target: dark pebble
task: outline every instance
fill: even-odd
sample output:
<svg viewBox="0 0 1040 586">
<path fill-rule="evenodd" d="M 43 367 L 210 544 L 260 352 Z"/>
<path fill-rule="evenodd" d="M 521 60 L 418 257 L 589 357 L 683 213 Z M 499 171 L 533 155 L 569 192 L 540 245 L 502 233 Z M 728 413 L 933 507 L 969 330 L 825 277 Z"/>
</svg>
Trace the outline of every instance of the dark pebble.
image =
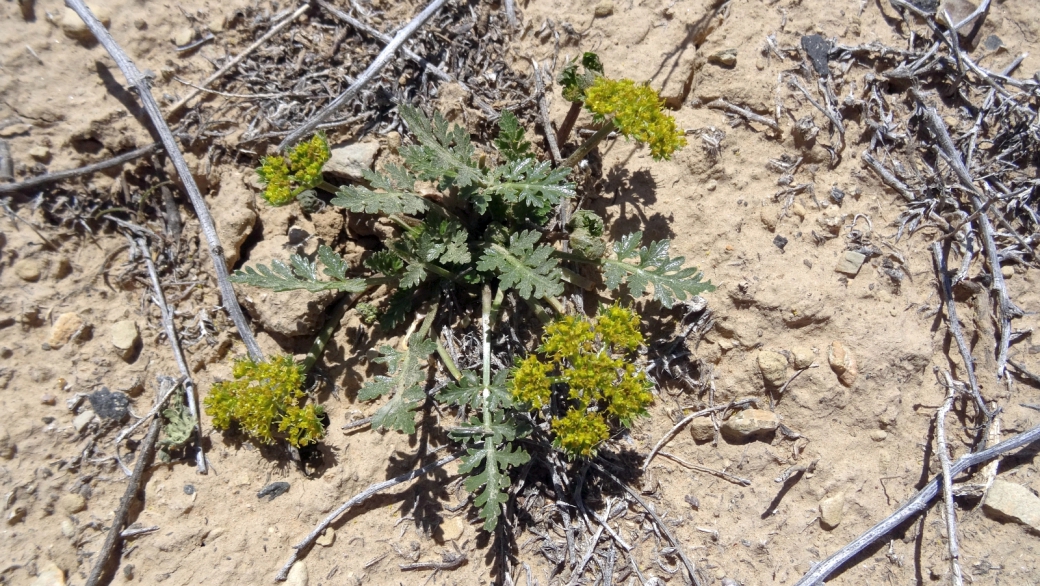
<svg viewBox="0 0 1040 586">
<path fill-rule="evenodd" d="M 183 490 L 186 495 L 191 495 L 195 493 L 196 491 L 195 487 L 191 484 L 185 484 Z"/>
<path fill-rule="evenodd" d="M 801 45 L 817 73 L 822 77 L 826 77 L 830 74 L 828 66 L 829 56 L 828 54 L 831 48 L 831 43 L 821 35 L 806 35 L 801 37 Z"/>
<path fill-rule="evenodd" d="M 260 498 L 268 497 L 268 501 L 272 501 L 289 490 L 290 486 L 289 482 L 273 482 L 262 489 L 257 493 L 257 497 Z"/>
<path fill-rule="evenodd" d="M 121 421 L 127 417 L 128 413 L 129 398 L 124 393 L 118 392 L 112 392 L 106 387 L 102 387 L 100 390 L 88 395 L 88 399 L 95 413 L 103 419 L 109 419 Z"/>
<path fill-rule="evenodd" d="M 784 251 L 784 247 L 788 244 L 788 239 L 780 235 L 776 235 L 773 240 L 773 244 L 778 247 L 782 251 Z"/>
</svg>

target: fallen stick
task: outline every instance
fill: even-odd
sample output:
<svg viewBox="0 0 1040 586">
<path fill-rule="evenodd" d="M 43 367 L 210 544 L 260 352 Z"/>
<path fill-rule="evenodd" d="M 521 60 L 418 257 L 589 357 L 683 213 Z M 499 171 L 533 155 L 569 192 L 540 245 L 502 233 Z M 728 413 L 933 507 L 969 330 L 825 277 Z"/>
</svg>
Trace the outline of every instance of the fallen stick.
<svg viewBox="0 0 1040 586">
<path fill-rule="evenodd" d="M 312 530 L 306 537 L 293 547 L 294 551 L 287 562 L 275 577 L 275 582 L 285 581 L 291 568 L 299 558 L 301 553 L 310 546 L 334 521 L 351 507 L 386 489 L 422 476 L 455 460 L 462 456 L 465 452 L 460 451 L 421 468 L 380 483 L 373 484 L 347 501 L 331 513 Z"/>
<path fill-rule="evenodd" d="M 207 474 L 207 465 L 202 443 L 201 420 L 195 395 L 195 385 L 180 345 L 173 319 L 173 312 L 166 302 L 154 264 L 152 260 L 150 250 L 145 239 L 141 239 L 136 242 L 142 249 L 145 262 L 151 279 L 154 295 L 153 300 L 159 308 L 164 329 L 180 371 L 182 375 L 182 383 L 190 413 L 196 420 L 194 433 L 195 437 L 196 462 L 198 473 Z"/>
<path fill-rule="evenodd" d="M 938 493 L 942 475 L 935 477 L 910 500 L 885 519 L 853 541 L 816 565 L 799 580 L 795 586 L 813 586 L 820 584 L 836 570 L 868 546 L 888 533 L 893 529 L 924 510 Z M 964 456 L 950 466 L 950 476 L 953 477 L 966 469 L 987 461 L 1004 453 L 1040 440 L 1040 424 L 1025 432 L 980 452 Z"/>
<path fill-rule="evenodd" d="M 863 151 L 861 155 L 862 160 L 879 176 L 884 183 L 896 191 L 906 199 L 912 202 L 916 200 L 916 197 L 912 190 L 890 172 L 876 159 L 866 151 Z"/>
<path fill-rule="evenodd" d="M 959 549 L 957 539 L 956 517 L 953 498 L 952 477 L 950 470 L 950 460 L 945 430 L 945 420 L 947 415 L 952 407 L 955 395 L 954 384 L 949 372 L 944 372 L 947 389 L 947 395 L 943 403 L 937 411 L 935 417 L 937 452 L 940 461 L 942 472 L 942 493 L 944 502 L 947 530 L 947 540 L 952 576 L 952 582 L 954 586 L 963 586 L 963 577 L 959 561 Z"/>
<path fill-rule="evenodd" d="M 710 468 L 688 462 L 669 452 L 660 451 L 659 454 L 685 467 L 702 472 L 713 475 L 742 486 L 749 486 L 752 484 L 751 480 L 733 475 L 723 471 Z"/>
<path fill-rule="evenodd" d="M 224 305 L 252 359 L 258 361 L 263 361 L 263 354 L 247 323 L 230 282 L 224 254 L 212 217 L 173 135 L 165 121 L 157 103 L 150 91 L 147 77 L 141 73 L 103 25 L 97 19 L 82 0 L 66 0 L 66 5 L 77 13 L 95 37 L 111 56 L 127 80 L 128 85 L 136 91 L 163 144 L 183 184 L 195 211 L 208 246 Z"/>
<path fill-rule="evenodd" d="M 554 129 L 552 127 L 547 96 L 546 96 L 539 66 L 536 60 L 529 58 L 533 68 L 536 85 L 536 94 L 538 101 L 541 121 L 554 163 L 559 163 L 563 158 L 559 149 Z"/>
<path fill-rule="evenodd" d="M 160 147 L 160 143 L 154 143 L 105 160 L 81 167 L 47 174 L 36 177 L 17 183 L 0 185 L 0 194 L 12 193 L 34 189 L 52 183 L 92 173 L 117 166 L 154 152 Z"/>
<path fill-rule="evenodd" d="M 256 41 L 203 81 L 191 92 L 172 106 L 169 111 L 169 115 L 174 114 L 190 101 L 204 91 L 208 85 L 220 78 L 255 50 L 307 11 L 311 4 L 305 2 L 290 15 L 273 27 Z"/>
<path fill-rule="evenodd" d="M 150 464 L 154 454 L 155 444 L 162 426 L 160 418 L 153 418 L 147 433 L 141 444 L 141 450 L 136 462 L 135 468 L 122 497 L 111 524 L 108 534 L 96 560 L 95 564 L 85 586 L 97 586 L 108 565 L 114 549 L 125 524 L 131 506 L 141 488 L 144 473 Z"/>
<path fill-rule="evenodd" d="M 346 103 L 357 95 L 363 87 L 377 75 L 394 56 L 397 51 L 409 37 L 413 34 L 447 2 L 447 0 L 434 0 L 410 22 L 399 30 L 393 38 L 367 68 L 345 91 L 287 136 L 278 146 L 279 150 L 284 150 L 287 146 L 299 142 L 303 137 L 311 132 L 322 122 Z"/>
<path fill-rule="evenodd" d="M 776 121 L 770 119 L 730 103 L 722 99 L 717 99 L 707 104 L 707 108 L 723 110 L 742 117 L 750 121 L 757 122 L 767 126 L 776 132 L 780 132 L 780 128 Z"/>
</svg>

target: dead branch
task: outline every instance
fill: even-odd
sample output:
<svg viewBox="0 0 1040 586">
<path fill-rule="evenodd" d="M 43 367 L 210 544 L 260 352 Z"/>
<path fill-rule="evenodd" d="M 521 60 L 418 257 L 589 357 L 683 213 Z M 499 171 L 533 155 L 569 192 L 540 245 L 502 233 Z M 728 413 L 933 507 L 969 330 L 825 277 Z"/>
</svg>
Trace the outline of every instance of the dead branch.
<svg viewBox="0 0 1040 586">
<path fill-rule="evenodd" d="M 155 152 L 162 144 L 154 143 L 105 160 L 78 168 L 41 175 L 18 183 L 0 185 L 0 194 L 19 192 L 32 190 L 48 184 L 80 176 L 91 174 L 98 171 L 121 165 L 127 162 Z"/>
<path fill-rule="evenodd" d="M 963 577 L 959 561 L 959 550 L 957 539 L 956 517 L 954 506 L 952 484 L 952 476 L 950 472 L 950 460 L 945 430 L 945 422 L 946 416 L 952 407 L 955 395 L 954 384 L 949 372 L 943 372 L 946 379 L 947 394 L 946 398 L 936 413 L 935 418 L 937 450 L 942 470 L 942 492 L 944 500 L 947 529 L 947 539 L 953 582 L 954 586 L 963 586 Z"/>
<path fill-rule="evenodd" d="M 94 566 L 85 586 L 97 586 L 109 564 L 114 548 L 119 540 L 132 504 L 141 488 L 145 470 L 149 467 L 154 454 L 155 444 L 161 428 L 161 422 L 160 418 L 154 418 L 145 437 L 140 445 L 140 452 L 136 462 L 134 471 L 129 481 L 116 511 L 104 543 L 98 555 Z"/>
<path fill-rule="evenodd" d="M 548 100 L 544 90 L 544 85 L 538 63 L 535 59 L 529 58 L 532 64 L 536 86 L 536 94 L 538 101 L 541 121 L 554 163 L 558 164 L 563 158 L 560 152 L 555 133 L 551 123 Z"/>
<path fill-rule="evenodd" d="M 932 500 L 938 493 L 942 475 L 935 477 L 911 499 L 891 515 L 839 550 L 815 566 L 798 581 L 795 586 L 814 586 L 820 584 L 841 566 L 875 541 L 886 535 L 896 527 L 926 509 Z M 972 467 L 1008 452 L 1040 440 L 1040 424 L 1025 432 L 980 452 L 966 455 L 950 466 L 950 476 L 952 477 Z"/>
<path fill-rule="evenodd" d="M 681 465 L 687 468 L 714 475 L 718 477 L 742 486 L 751 486 L 751 480 L 733 475 L 720 470 L 716 470 L 688 462 L 668 452 L 660 451 L 660 455 L 672 460 Z"/>
<path fill-rule="evenodd" d="M 97 19 L 82 0 L 66 0 L 66 5 L 75 11 L 114 60 L 127 80 L 128 85 L 136 91 L 180 177 L 198 218 L 201 229 L 207 242 L 224 305 L 251 357 L 258 361 L 263 360 L 263 354 L 250 329 L 229 280 L 224 253 L 212 217 L 183 156 L 149 88 L 148 77 L 141 73 L 103 25 Z"/>
<path fill-rule="evenodd" d="M 287 562 L 282 568 L 275 578 L 275 582 L 285 581 L 291 568 L 299 558 L 301 553 L 312 545 L 317 538 L 338 518 L 351 507 L 365 501 L 372 496 L 392 487 L 422 476 L 451 462 L 462 456 L 466 452 L 460 451 L 420 468 L 383 482 L 373 484 L 347 501 L 331 513 L 316 526 L 306 537 L 293 547 L 294 551 Z"/>
<path fill-rule="evenodd" d="M 445 4 L 448 0 L 434 0 L 410 22 L 399 30 L 366 70 L 343 92 L 331 102 L 283 139 L 278 148 L 282 150 L 299 141 L 313 130 L 347 102 L 355 97 L 361 89 L 377 76 L 380 72 L 394 57 L 397 51 L 409 37 L 413 35 L 417 30 Z"/>
<path fill-rule="evenodd" d="M 723 110 L 732 114 L 739 115 L 750 121 L 754 121 L 767 126 L 776 132 L 780 132 L 780 128 L 777 122 L 746 109 L 730 103 L 722 99 L 717 99 L 707 104 L 708 108 Z"/>
</svg>

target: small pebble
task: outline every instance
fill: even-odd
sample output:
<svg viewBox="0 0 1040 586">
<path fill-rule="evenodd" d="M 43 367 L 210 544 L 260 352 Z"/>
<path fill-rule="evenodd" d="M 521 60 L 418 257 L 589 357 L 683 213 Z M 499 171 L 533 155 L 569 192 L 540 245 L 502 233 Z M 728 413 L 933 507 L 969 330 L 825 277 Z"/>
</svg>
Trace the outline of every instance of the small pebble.
<svg viewBox="0 0 1040 586">
<path fill-rule="evenodd" d="M 880 442 L 884 441 L 887 437 L 887 432 L 880 430 L 875 430 L 871 432 L 870 437 L 874 442 Z"/>
<path fill-rule="evenodd" d="M 461 539 L 465 531 L 466 524 L 463 518 L 459 517 L 452 517 L 445 520 L 441 527 L 443 534 L 443 541 L 457 541 Z"/>
<path fill-rule="evenodd" d="M 140 335 L 136 323 L 132 320 L 124 320 L 113 325 L 111 329 L 111 342 L 119 356 L 128 361 L 133 355 L 140 341 Z"/>
<path fill-rule="evenodd" d="M 41 418 L 41 419 L 44 423 L 48 425 L 52 423 L 56 420 L 56 418 L 51 416 L 45 416 Z"/>
<path fill-rule="evenodd" d="M 21 506 L 16 506 L 11 509 L 6 518 L 6 522 L 10 525 L 14 525 L 23 521 L 27 513 L 25 507 Z"/>
<path fill-rule="evenodd" d="M 594 10 L 594 16 L 601 18 L 610 16 L 614 13 L 615 7 L 612 2 L 602 2 L 596 6 Z"/>
<path fill-rule="evenodd" d="M 820 501 L 819 505 L 821 526 L 825 529 L 829 530 L 838 526 L 841 523 L 845 499 L 844 493 L 839 493 L 831 497 L 826 498 Z"/>
<path fill-rule="evenodd" d="M 36 282 L 41 278 L 43 271 L 43 266 L 40 261 L 33 259 L 23 259 L 14 264 L 14 271 L 17 276 L 24 281 L 29 282 Z"/>
<path fill-rule="evenodd" d="M 23 123 L 21 124 L 14 124 L 0 128 L 0 137 L 4 138 L 8 138 L 24 134 L 28 134 L 31 130 L 32 126 Z"/>
<path fill-rule="evenodd" d="M 86 499 L 80 493 L 68 493 L 60 497 L 58 502 L 58 506 L 60 510 L 67 514 L 74 514 L 85 510 L 87 507 Z"/>
<path fill-rule="evenodd" d="M 293 566 L 289 572 L 285 584 L 288 586 L 307 586 L 309 579 L 308 573 L 305 562 L 301 561 L 297 561 Z"/>
<path fill-rule="evenodd" d="M 773 244 L 783 252 L 785 247 L 789 241 L 787 238 L 780 235 L 776 235 L 773 240 Z"/>
<path fill-rule="evenodd" d="M 191 43 L 195 36 L 195 32 L 191 27 L 186 27 L 178 30 L 175 34 L 172 39 L 176 46 L 181 47 L 188 45 Z"/>
<path fill-rule="evenodd" d="M 183 488 L 183 492 L 187 495 L 191 495 L 195 494 L 196 490 L 194 486 L 191 484 L 185 484 Z"/>
<path fill-rule="evenodd" d="M 691 421 L 689 425 L 693 439 L 698 443 L 704 443 L 714 439 L 715 431 L 714 425 L 709 417 L 697 417 Z"/>
<path fill-rule="evenodd" d="M 779 424 L 779 417 L 773 412 L 757 409 L 748 409 L 739 412 L 729 418 L 722 426 L 721 431 L 731 439 L 741 439 L 750 438 L 775 432 Z"/>
<path fill-rule="evenodd" d="M 272 501 L 286 492 L 290 489 L 290 484 L 287 482 L 273 482 L 266 486 L 257 493 L 257 497 L 260 498 L 268 497 L 268 501 Z"/>
<path fill-rule="evenodd" d="M 832 369 L 838 376 L 840 382 L 847 387 L 852 385 L 858 376 L 858 368 L 855 360 L 850 352 L 839 342 L 836 341 L 832 343 L 828 353 L 828 360 Z"/>
<path fill-rule="evenodd" d="M 700 503 L 698 498 L 691 494 L 689 494 L 684 497 L 684 501 L 691 506 L 694 510 L 699 510 L 700 506 Z"/>
<path fill-rule="evenodd" d="M 1001 273 L 1004 279 L 1011 279 L 1015 274 L 1014 268 L 1011 266 L 1001 266 Z"/>
<path fill-rule="evenodd" d="M 70 8 L 65 8 L 61 18 L 61 27 L 64 34 L 68 37 L 79 41 L 88 42 L 93 41 L 94 37 L 87 26 L 74 10 Z M 100 6 L 96 2 L 92 2 L 87 5 L 94 15 L 102 24 L 107 29 L 110 24 L 110 16 L 107 8 Z"/>
<path fill-rule="evenodd" d="M 107 387 L 103 387 L 87 396 L 93 411 L 102 419 L 121 421 L 128 415 L 129 399 L 124 393 L 118 392 L 111 392 Z"/>
<path fill-rule="evenodd" d="M 77 433 L 82 433 L 85 428 L 92 422 L 95 417 L 95 413 L 91 410 L 88 409 L 76 416 L 73 421 L 73 426 Z"/>
<path fill-rule="evenodd" d="M 757 358 L 757 364 L 760 372 L 767 387 L 773 388 L 777 388 L 783 385 L 787 379 L 787 358 L 780 353 L 769 351 L 759 351 Z"/>
<path fill-rule="evenodd" d="M 65 586 L 66 584 L 64 571 L 52 562 L 46 562 L 41 565 L 36 578 L 29 586 Z"/>
<path fill-rule="evenodd" d="M 59 349 L 69 342 L 75 334 L 83 328 L 85 324 L 84 320 L 77 314 L 73 312 L 64 313 L 58 317 L 53 326 L 49 337 L 47 343 L 51 349 Z"/>
<path fill-rule="evenodd" d="M 52 406 L 56 404 L 56 397 L 52 394 L 46 393 L 41 396 L 41 404 L 45 405 Z"/>
<path fill-rule="evenodd" d="M 712 179 L 708 181 L 706 185 L 706 189 L 711 192 L 715 191 L 717 189 L 718 183 L 715 179 Z"/>
<path fill-rule="evenodd" d="M 67 538 L 72 539 L 75 535 L 76 531 L 75 526 L 70 519 L 66 518 L 61 521 L 60 526 L 61 531 L 63 535 Z"/>
<path fill-rule="evenodd" d="M 708 57 L 708 62 L 712 64 L 728 68 L 734 67 L 737 63 L 737 49 L 727 49 L 716 52 Z"/>
<path fill-rule="evenodd" d="M 807 368 L 812 364 L 815 359 L 815 355 L 811 348 L 807 347 L 796 347 L 791 350 L 793 361 L 793 365 L 795 369 L 800 370 Z"/>
<path fill-rule="evenodd" d="M 866 257 L 861 253 L 853 251 L 846 251 L 839 261 L 834 272 L 842 273 L 853 277 L 857 275 L 865 261 Z"/>
<path fill-rule="evenodd" d="M 29 156 L 38 161 L 46 163 L 50 160 L 51 156 L 51 151 L 46 147 L 41 145 L 32 148 L 28 151 Z"/>
<path fill-rule="evenodd" d="M 993 483 L 987 494 L 983 507 L 984 512 L 989 516 L 1003 521 L 1010 520 L 1024 524 L 1036 531 L 1040 531 L 1040 498 L 1025 486 L 997 478 Z"/>
<path fill-rule="evenodd" d="M 0 459 L 9 460 L 13 458 L 16 452 L 16 445 L 9 434 L 5 429 L 0 428 Z"/>
<path fill-rule="evenodd" d="M 335 529 L 329 526 L 316 540 L 316 544 L 324 547 L 328 547 L 334 544 L 336 534 Z"/>
</svg>

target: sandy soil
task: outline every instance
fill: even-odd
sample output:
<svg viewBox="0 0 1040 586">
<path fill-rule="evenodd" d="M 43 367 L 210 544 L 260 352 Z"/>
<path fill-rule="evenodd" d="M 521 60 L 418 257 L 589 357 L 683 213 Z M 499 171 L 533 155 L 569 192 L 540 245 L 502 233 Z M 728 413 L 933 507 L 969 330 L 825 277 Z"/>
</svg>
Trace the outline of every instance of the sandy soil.
<svg viewBox="0 0 1040 586">
<path fill-rule="evenodd" d="M 593 180 L 591 207 L 608 217 L 612 235 L 641 228 L 702 268 L 719 290 L 705 296 L 718 322 L 693 351 L 715 371 L 716 402 L 752 396 L 768 402 L 759 365 L 760 352 L 813 353 L 815 364 L 790 383 L 774 410 L 799 439 L 698 444 L 685 429 L 665 450 L 686 461 L 747 478 L 752 485 L 740 486 L 658 456 L 640 485 L 710 584 L 793 584 L 809 567 L 889 514 L 939 469 L 931 445 L 933 414 L 946 394 L 932 370 L 961 363 L 938 314 L 939 297 L 929 249 L 935 229 L 895 240 L 902 201 L 859 162 L 861 127 L 849 120 L 849 147 L 841 163 L 830 169 L 823 147 L 800 149 L 789 131 L 795 119 L 811 115 L 826 137 L 826 119 L 776 81 L 798 64 L 763 51 L 768 34 L 782 46 L 797 46 L 801 35 L 818 33 L 850 45 L 876 41 L 901 48 L 898 18 L 886 2 L 803 0 L 734 0 L 718 11 L 707 0 L 535 1 L 518 3 L 525 33 L 514 41 L 512 67 L 528 71 L 527 57 L 552 61 L 594 49 L 612 75 L 650 81 L 674 102 L 681 127 L 724 132 L 717 156 L 703 148 L 697 135 L 670 162 L 652 162 L 646 150 L 620 140 L 602 147 L 602 175 Z M 125 487 L 125 477 L 111 459 L 113 434 L 94 421 L 77 431 L 67 400 L 103 387 L 130 393 L 135 414 L 147 413 L 157 390 L 156 377 L 177 372 L 144 276 L 129 270 L 127 241 L 109 228 L 90 234 L 45 212 L 48 198 L 103 198 L 124 188 L 115 170 L 11 202 L 14 214 L 0 217 L 0 436 L 15 448 L 1 460 L 0 584 L 30 584 L 51 562 L 66 573 L 68 584 L 83 584 Z M 204 417 L 212 473 L 200 477 L 189 462 L 153 466 L 134 522 L 160 529 L 129 541 L 112 584 L 268 584 L 296 542 L 329 511 L 366 486 L 410 469 L 427 438 L 338 429 L 350 417 L 370 415 L 377 405 L 352 402 L 353 390 L 371 372 L 357 318 L 338 331 L 325 361 L 328 373 L 345 392 L 324 399 L 333 422 L 325 450 L 326 470 L 309 478 L 279 452 L 215 432 Z M 53 171 L 93 162 L 152 141 L 116 66 L 100 47 L 72 39 L 60 28 L 66 9 L 56 0 L 35 2 L 35 20 L 24 21 L 17 2 L 0 4 L 0 120 L 18 119 L 2 130 L 22 179 L 37 165 Z M 309 584 L 487 584 L 495 579 L 488 537 L 467 507 L 451 512 L 463 496 L 453 467 L 380 497 L 337 522 L 334 542 L 316 547 L 304 558 Z M 214 68 L 205 58 L 245 43 L 231 22 L 246 1 L 170 3 L 98 0 L 111 19 L 110 30 L 141 68 L 155 72 L 155 94 L 181 96 L 187 89 L 171 78 L 203 80 Z M 310 216 L 255 204 L 249 161 L 198 172 L 222 229 L 231 232 L 242 209 L 256 208 L 259 219 L 241 254 L 251 260 L 286 256 L 290 226 L 341 244 L 345 217 L 336 210 Z M 215 332 L 188 344 L 188 359 L 202 393 L 230 371 L 227 357 L 245 353 L 222 314 L 190 208 L 186 208 L 180 284 L 168 292 L 186 328 L 204 311 L 215 317 Z M 933 507 L 926 516 L 871 548 L 829 584 L 949 583 L 941 508 Z M 1040 584 L 1040 540 L 1020 524 L 998 522 L 969 507 L 959 510 L 962 566 L 973 584 Z M 1002 406 L 1001 431 L 1006 437 L 1035 425 L 1040 415 L 1020 404 L 1040 402 L 1037 388 L 1016 379 L 1010 386 L 994 377 L 992 320 L 969 299 L 960 304 L 962 323 L 974 347 L 983 395 Z M 1006 50 L 978 56 L 995 68 L 1024 52 L 1023 77 L 1040 70 L 1040 7 L 1020 0 L 993 3 L 980 35 L 1002 38 Z M 698 401 L 675 388 L 661 394 L 649 417 L 635 426 L 628 447 L 644 453 Z M 790 112 L 778 134 L 759 124 L 730 126 L 724 113 L 704 105 L 719 97 L 768 115 L 779 98 Z M 786 214 L 769 161 L 786 154 L 808 158 L 796 181 L 815 183 L 815 195 L 798 194 Z M 1013 299 L 1028 312 L 1040 309 L 1040 272 L 1018 264 L 1008 280 Z M 516 557 L 531 566 L 531 584 L 563 584 L 525 530 Z M 853 277 L 834 272 L 854 233 L 882 250 Z M 1037 463 L 1030 453 L 1002 464 L 1000 477 L 1040 492 Z M 193 23 L 200 32 L 210 27 L 222 44 L 179 56 L 171 39 Z M 439 560 L 458 546 L 469 562 L 454 571 L 401 573 L 399 564 Z M 265 352 L 305 350 L 300 338 L 270 324 L 258 334 Z M 133 320 L 143 342 L 127 359 L 111 343 L 116 322 Z M 834 342 L 853 355 L 859 375 L 844 385 L 827 362 Z M 838 496 L 844 501 L 839 526 L 825 530 L 819 521 L 820 501 Z M 1017 361 L 1040 372 L 1039 348 L 1027 337 L 1011 349 Z M 644 575 L 682 583 L 647 553 L 639 555 Z M 56 324 L 68 313 L 80 328 L 65 344 L 52 343 Z M 814 462 L 815 470 L 787 486 L 774 481 L 790 466 Z M 966 453 L 969 437 L 961 421 L 949 425 L 954 456 Z M 262 487 L 280 479 L 292 488 L 271 502 L 255 495 Z M 553 119 L 562 120 L 568 108 L 554 88 Z M 1019 331 L 1038 327 L 1032 313 L 1014 322 Z M 247 308 L 272 294 L 242 291 Z M 715 54 L 734 49 L 735 65 L 720 65 Z M 561 35 L 538 35 L 548 18 Z M 833 187 L 847 195 L 839 207 L 828 195 Z M 854 67 L 849 82 L 868 73 Z M 640 530 L 625 520 L 624 535 Z M 906 278 L 888 276 L 895 266 Z"/>
</svg>

